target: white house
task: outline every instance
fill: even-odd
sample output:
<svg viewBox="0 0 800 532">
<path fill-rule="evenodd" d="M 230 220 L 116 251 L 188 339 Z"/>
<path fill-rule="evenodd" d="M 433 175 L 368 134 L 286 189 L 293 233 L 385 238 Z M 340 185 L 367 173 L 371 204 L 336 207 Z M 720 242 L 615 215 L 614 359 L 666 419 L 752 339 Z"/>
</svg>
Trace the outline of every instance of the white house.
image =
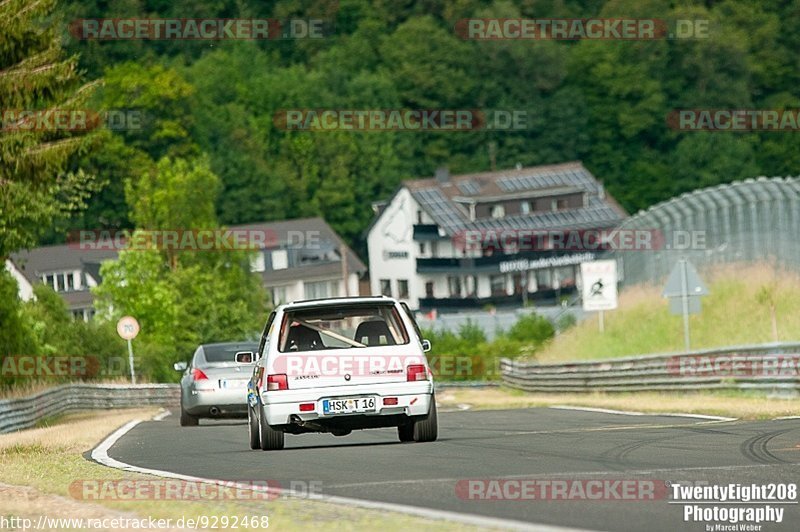
<svg viewBox="0 0 800 532">
<path fill-rule="evenodd" d="M 522 236 L 579 233 L 616 227 L 626 216 L 624 210 L 604 191 L 602 186 L 579 161 L 562 164 L 453 176 L 441 168 L 434 178 L 405 181 L 388 201 L 375 205 L 376 217 L 367 232 L 371 292 L 400 298 L 417 310 L 457 311 L 494 306 L 522 306 L 529 300 L 541 305 L 554 304 L 576 292 L 580 263 L 595 259 L 596 252 L 578 247 L 562 246 L 551 235 L 534 244 Z"/>
</svg>

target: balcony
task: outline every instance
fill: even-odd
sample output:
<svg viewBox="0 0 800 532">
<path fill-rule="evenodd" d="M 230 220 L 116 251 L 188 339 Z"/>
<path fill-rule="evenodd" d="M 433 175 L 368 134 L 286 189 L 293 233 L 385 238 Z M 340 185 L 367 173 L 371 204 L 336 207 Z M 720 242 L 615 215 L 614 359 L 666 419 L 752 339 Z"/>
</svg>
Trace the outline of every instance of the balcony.
<svg viewBox="0 0 800 532">
<path fill-rule="evenodd" d="M 456 298 L 452 297 L 442 298 L 419 298 L 419 310 L 425 312 L 435 309 L 440 312 L 471 310 L 479 310 L 487 306 L 492 306 L 497 308 L 510 307 L 523 307 L 523 298 L 521 294 L 493 296 L 482 298 L 472 297 Z M 528 302 L 538 306 L 555 306 L 561 304 L 562 297 L 570 297 L 577 293 L 577 289 L 574 285 L 555 289 L 544 289 L 528 293 Z"/>
<path fill-rule="evenodd" d="M 416 262 L 416 273 L 487 273 L 500 272 L 500 264 L 516 261 L 530 261 L 565 258 L 576 255 L 576 261 L 565 264 L 575 264 L 594 258 L 593 253 L 591 258 L 587 254 L 571 251 L 527 251 L 514 254 L 506 254 L 498 253 L 490 256 L 471 258 L 418 258 Z M 520 268 L 525 270 L 534 268 Z"/>
<path fill-rule="evenodd" d="M 438 225 L 434 224 L 415 224 L 413 227 L 413 240 L 422 242 L 429 241 L 433 241 L 442 239 L 439 233 Z"/>
</svg>

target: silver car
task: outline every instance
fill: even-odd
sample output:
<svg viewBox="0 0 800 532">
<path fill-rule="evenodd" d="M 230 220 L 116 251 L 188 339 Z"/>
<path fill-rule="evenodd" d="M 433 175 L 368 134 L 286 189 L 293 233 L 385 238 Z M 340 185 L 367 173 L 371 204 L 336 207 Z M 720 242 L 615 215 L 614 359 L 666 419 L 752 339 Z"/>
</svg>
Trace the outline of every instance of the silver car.
<svg viewBox="0 0 800 532">
<path fill-rule="evenodd" d="M 195 352 L 190 363 L 180 362 L 173 365 L 175 370 L 184 372 L 181 382 L 181 411 L 180 422 L 181 426 L 197 426 L 200 418 L 218 418 L 247 417 L 247 384 L 254 367 L 253 363 L 246 362 L 255 360 L 253 354 L 257 349 L 258 344 L 249 342 L 230 342 L 200 345 Z M 236 363 L 237 354 L 238 359 L 246 363 Z"/>
</svg>

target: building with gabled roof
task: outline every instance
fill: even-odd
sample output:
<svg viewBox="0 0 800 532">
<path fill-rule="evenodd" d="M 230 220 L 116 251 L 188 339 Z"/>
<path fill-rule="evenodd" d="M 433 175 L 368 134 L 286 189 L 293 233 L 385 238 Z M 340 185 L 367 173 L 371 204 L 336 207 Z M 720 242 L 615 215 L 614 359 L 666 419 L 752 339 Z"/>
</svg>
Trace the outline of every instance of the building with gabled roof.
<svg viewBox="0 0 800 532">
<path fill-rule="evenodd" d="M 265 243 L 255 249 L 251 261 L 251 270 L 259 275 L 274 304 L 297 300 L 350 295 L 359 295 L 359 279 L 368 269 L 359 258 L 321 217 L 238 225 L 227 228 L 245 237 L 251 235 L 260 237 L 252 241 Z M 101 283 L 100 267 L 104 261 L 117 259 L 119 249 L 124 249 L 124 239 L 103 238 L 101 231 L 99 238 L 84 245 L 79 241 L 61 245 L 44 246 L 12 254 L 6 262 L 6 268 L 18 283 L 19 295 L 22 300 L 30 300 L 33 296 L 33 286 L 38 283 L 47 283 L 62 297 L 75 318 L 88 320 L 95 314 L 94 297 L 91 288 Z"/>
<path fill-rule="evenodd" d="M 451 176 L 446 169 L 439 169 L 433 178 L 404 181 L 388 201 L 375 205 L 376 216 L 367 231 L 372 293 L 390 295 L 407 301 L 412 308 L 425 311 L 435 309 L 441 311 L 474 309 L 489 306 L 520 306 L 532 300 L 540 304 L 553 304 L 576 291 L 580 263 L 595 258 L 595 253 L 578 249 L 560 249 L 545 238 L 543 245 L 498 245 L 486 236 L 573 232 L 613 229 L 628 216 L 617 202 L 605 192 L 602 184 L 579 162 L 559 164 Z"/>
</svg>

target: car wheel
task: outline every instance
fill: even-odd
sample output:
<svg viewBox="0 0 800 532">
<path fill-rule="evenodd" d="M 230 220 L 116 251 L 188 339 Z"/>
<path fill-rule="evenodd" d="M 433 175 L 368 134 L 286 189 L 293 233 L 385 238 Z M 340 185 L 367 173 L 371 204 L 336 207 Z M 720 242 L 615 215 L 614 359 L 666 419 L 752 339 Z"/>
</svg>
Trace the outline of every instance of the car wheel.
<svg viewBox="0 0 800 532">
<path fill-rule="evenodd" d="M 199 426 L 199 418 L 191 415 L 181 408 L 180 421 L 180 426 L 184 427 L 191 426 Z"/>
<path fill-rule="evenodd" d="M 350 434 L 351 434 L 352 430 L 346 429 L 335 429 L 330 432 L 335 436 L 339 437 L 346 436 Z"/>
<path fill-rule="evenodd" d="M 413 440 L 416 442 L 428 442 L 435 441 L 438 436 L 438 422 L 435 396 L 432 396 L 430 408 L 428 415 L 424 418 L 414 422 L 413 427 Z"/>
<path fill-rule="evenodd" d="M 255 450 L 260 448 L 259 429 L 258 425 L 258 421 L 253 411 L 253 409 L 248 406 L 248 429 L 249 441 L 250 449 Z"/>
<path fill-rule="evenodd" d="M 263 407 L 259 406 L 258 424 L 259 432 L 258 430 L 260 448 L 263 450 L 279 450 L 284 448 L 284 433 L 281 431 L 272 429 L 266 422 L 266 417 L 263 412 Z"/>
<path fill-rule="evenodd" d="M 398 426 L 398 437 L 401 442 L 408 442 L 413 441 L 413 433 L 414 423 L 412 422 Z"/>
</svg>

